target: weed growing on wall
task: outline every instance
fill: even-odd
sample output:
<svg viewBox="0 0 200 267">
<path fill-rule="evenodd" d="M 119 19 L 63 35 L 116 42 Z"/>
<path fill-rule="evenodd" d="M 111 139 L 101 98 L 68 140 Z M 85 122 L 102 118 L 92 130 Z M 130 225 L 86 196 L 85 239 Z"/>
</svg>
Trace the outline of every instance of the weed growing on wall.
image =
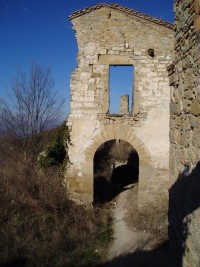
<svg viewBox="0 0 200 267">
<path fill-rule="evenodd" d="M 55 134 L 51 138 L 44 151 L 40 153 L 39 157 L 38 158 L 38 162 L 41 167 L 48 167 L 56 165 L 58 165 L 64 162 L 64 161 L 67 157 L 67 143 L 69 140 L 68 128 L 67 128 L 66 124 L 63 124 L 57 129 Z"/>
</svg>

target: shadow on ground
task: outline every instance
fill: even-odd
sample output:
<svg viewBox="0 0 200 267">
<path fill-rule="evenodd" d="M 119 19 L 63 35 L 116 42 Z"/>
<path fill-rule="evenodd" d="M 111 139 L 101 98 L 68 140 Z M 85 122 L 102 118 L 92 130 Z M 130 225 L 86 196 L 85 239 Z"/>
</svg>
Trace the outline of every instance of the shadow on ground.
<svg viewBox="0 0 200 267">
<path fill-rule="evenodd" d="M 114 258 L 112 261 L 98 265 L 94 265 L 97 267 L 175 267 L 173 260 L 169 258 L 168 249 L 168 242 L 165 242 L 158 247 L 152 250 L 146 251 L 138 251 L 125 255 Z"/>
<path fill-rule="evenodd" d="M 98 203 L 102 204 L 108 202 L 109 202 L 122 192 L 130 188 L 135 184 L 138 182 L 138 166 L 129 165 L 129 161 L 128 163 L 114 168 L 113 169 L 111 174 L 109 178 L 109 172 L 107 176 L 105 175 L 96 175 L 94 178 L 94 203 Z"/>
<path fill-rule="evenodd" d="M 115 168 L 114 167 L 111 177 L 111 182 L 116 185 L 122 187 L 124 187 L 130 184 L 136 183 L 138 180 L 138 169 L 131 165 L 126 164 L 124 165 L 119 166 Z"/>
<path fill-rule="evenodd" d="M 136 252 L 114 258 L 112 261 L 100 264 L 90 265 L 92 264 L 86 265 L 79 265 L 82 267 L 177 267 L 169 257 L 168 250 L 168 242 L 164 242 L 163 244 L 156 248 L 152 250 L 148 251 L 136 251 Z M 0 265 L 0 266 L 5 267 L 25 267 L 27 262 L 23 259 L 19 260 L 15 260 L 6 264 L 4 264 Z M 71 266 L 69 265 L 61 265 L 64 267 Z M 75 267 L 74 264 L 73 267 Z M 37 265 L 40 266 L 42 265 Z"/>
<path fill-rule="evenodd" d="M 94 188 L 94 203 L 97 204 L 102 204 L 108 202 L 109 202 L 114 199 L 117 195 L 126 190 L 130 188 L 121 187 L 112 183 L 113 182 L 108 181 L 105 177 L 101 176 L 97 176 L 99 177 L 95 177 Z"/>
<path fill-rule="evenodd" d="M 28 262 L 26 258 L 18 258 L 14 259 L 6 263 L 0 262 L 0 266 L 3 267 L 26 267 L 28 263 Z"/>
</svg>

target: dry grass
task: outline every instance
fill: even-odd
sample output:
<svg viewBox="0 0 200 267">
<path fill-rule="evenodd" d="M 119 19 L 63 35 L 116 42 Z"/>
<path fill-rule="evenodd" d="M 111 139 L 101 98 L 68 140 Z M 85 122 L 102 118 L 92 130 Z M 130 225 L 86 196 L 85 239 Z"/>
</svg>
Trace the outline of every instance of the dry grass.
<svg viewBox="0 0 200 267">
<path fill-rule="evenodd" d="M 151 247 L 157 246 L 162 243 L 168 240 L 168 200 L 163 198 L 158 204 L 157 202 L 157 206 L 149 204 L 148 206 L 141 209 L 138 209 L 137 202 L 137 194 L 138 186 L 134 186 L 134 193 L 135 197 L 133 201 L 132 200 L 133 206 L 132 204 L 131 208 L 128 213 L 127 222 L 131 228 L 135 231 L 142 232 L 147 232 L 151 234 L 150 237 L 153 240 L 149 240 L 148 244 Z"/>
<path fill-rule="evenodd" d="M 63 186 L 60 177 L 59 168 L 50 168 L 43 170 L 38 167 L 34 157 L 28 157 L 25 162 L 23 152 L 19 147 L 15 146 L 7 139 L 1 139 L 0 150 L 0 165 L 1 163 L 0 175 L 0 266 L 87 266 L 93 266 L 104 254 L 112 234 L 109 214 L 106 209 L 79 206 L 70 201 L 66 196 L 66 190 Z"/>
</svg>

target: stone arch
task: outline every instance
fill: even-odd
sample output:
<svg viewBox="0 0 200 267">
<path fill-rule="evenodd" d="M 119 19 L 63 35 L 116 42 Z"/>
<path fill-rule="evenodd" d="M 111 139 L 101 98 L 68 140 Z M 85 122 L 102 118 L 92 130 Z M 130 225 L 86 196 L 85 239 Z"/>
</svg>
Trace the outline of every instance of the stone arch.
<svg viewBox="0 0 200 267">
<path fill-rule="evenodd" d="M 113 125 L 104 126 L 101 132 L 93 138 L 93 143 L 87 150 L 85 154 L 86 154 L 86 160 L 88 161 L 92 161 L 95 153 L 98 147 L 103 143 L 110 140 L 115 139 L 119 139 L 123 140 L 127 142 L 134 147 L 138 154 L 140 159 L 141 164 L 145 164 L 150 165 L 152 164 L 151 156 L 148 150 L 145 146 L 141 139 L 137 137 L 132 128 L 126 127 L 122 124 L 121 125 L 117 124 L 113 124 Z"/>
<path fill-rule="evenodd" d="M 148 176 L 146 176 L 147 171 L 152 177 L 154 174 L 152 171 L 152 161 L 151 156 L 148 150 L 145 146 L 141 139 L 137 137 L 132 128 L 126 127 L 122 124 L 114 124 L 108 125 L 103 127 L 100 133 L 93 137 L 93 142 L 90 147 L 89 146 L 85 153 L 87 165 L 90 167 L 87 173 L 87 182 L 90 188 L 91 196 L 93 200 L 93 184 L 94 180 L 93 173 L 93 160 L 95 153 L 99 146 L 105 142 L 110 140 L 117 139 L 123 140 L 127 142 L 137 151 L 139 158 L 139 166 L 138 189 L 138 205 L 141 206 L 143 205 L 141 199 L 145 199 L 147 189 L 148 181 Z"/>
</svg>

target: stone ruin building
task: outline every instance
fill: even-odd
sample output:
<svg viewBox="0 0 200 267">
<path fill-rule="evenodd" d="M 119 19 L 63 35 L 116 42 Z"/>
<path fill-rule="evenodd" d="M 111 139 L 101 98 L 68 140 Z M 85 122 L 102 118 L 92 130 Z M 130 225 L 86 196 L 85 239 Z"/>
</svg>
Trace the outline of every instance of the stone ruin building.
<svg viewBox="0 0 200 267">
<path fill-rule="evenodd" d="M 175 55 L 174 62 L 168 68 L 170 80 L 171 92 L 170 115 L 170 174 L 171 188 L 169 192 L 169 235 L 171 248 L 171 252 L 177 260 L 177 266 L 190 267 L 200 267 L 200 164 L 199 160 L 200 156 L 200 0 L 174 0 L 175 22 L 174 30 L 175 34 Z"/>
<path fill-rule="evenodd" d="M 68 189 L 72 199 L 85 203 L 93 202 L 94 186 L 94 156 L 100 145 L 110 140 L 123 140 L 131 144 L 138 154 L 139 158 L 139 181 L 138 200 L 141 207 L 155 201 L 169 189 L 169 236 L 171 253 L 177 261 L 177 267 L 200 267 L 200 164 L 199 160 L 200 150 L 200 36 L 200 0 L 174 0 L 175 17 L 174 34 L 172 25 L 162 21 L 115 4 L 110 5 L 102 4 L 73 13 L 70 17 L 75 31 L 78 44 L 78 65 L 71 78 L 71 111 L 67 122 L 71 132 L 71 143 L 69 147 L 69 156 L 71 164 L 68 173 Z M 120 114 L 111 114 L 109 105 L 110 101 L 109 86 L 109 66 L 134 66 L 134 78 L 132 104 L 130 112 L 127 103 L 127 96 L 121 96 Z"/>
<path fill-rule="evenodd" d="M 167 68 L 172 62 L 174 46 L 173 33 L 173 25 L 163 21 L 121 6 L 116 4 L 98 4 L 92 7 L 75 12 L 69 17 L 73 25 L 78 45 L 77 66 L 71 77 L 71 108 L 67 121 L 70 131 L 71 142 L 68 149 L 70 164 L 67 175 L 67 184 L 70 197 L 76 201 L 84 203 L 92 203 L 94 198 L 94 156 L 100 146 L 110 140 L 125 141 L 133 147 L 139 158 L 138 203 L 140 207 L 152 203 L 156 203 L 161 198 L 168 195 L 169 181 L 169 115 L 170 89 Z M 128 96 L 122 96 L 120 111 L 116 114 L 112 114 L 110 110 L 109 66 L 134 66 L 134 81 L 132 87 L 132 101 L 131 108 L 128 107 Z"/>
</svg>

